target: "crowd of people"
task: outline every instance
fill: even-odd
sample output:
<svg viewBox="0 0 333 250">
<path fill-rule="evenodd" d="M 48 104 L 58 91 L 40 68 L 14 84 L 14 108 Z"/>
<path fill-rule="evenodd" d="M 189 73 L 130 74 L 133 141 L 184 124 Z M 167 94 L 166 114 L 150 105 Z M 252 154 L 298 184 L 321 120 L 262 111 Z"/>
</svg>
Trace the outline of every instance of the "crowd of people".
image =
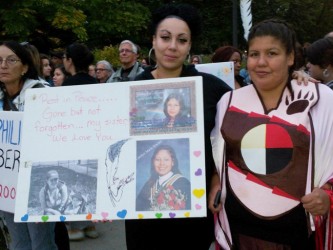
<svg viewBox="0 0 333 250">
<path fill-rule="evenodd" d="M 219 249 L 330 249 L 333 244 L 333 194 L 332 143 L 333 109 L 333 55 L 333 37 L 332 32 L 301 50 L 303 63 L 299 66 L 296 35 L 292 27 L 283 21 L 270 19 L 260 22 L 252 27 L 249 35 L 246 60 L 242 51 L 232 46 L 222 46 L 216 49 L 208 63 L 233 61 L 234 65 L 235 90 L 231 89 L 225 82 L 211 74 L 200 72 L 195 68 L 195 64 L 204 63 L 201 55 L 190 56 L 191 46 L 200 35 L 202 22 L 198 10 L 188 4 L 167 4 L 157 9 L 152 15 L 151 29 L 152 49 L 148 56 L 139 57 L 139 46 L 131 40 L 123 40 L 119 46 L 120 67 L 116 69 L 106 60 L 95 61 L 94 55 L 87 46 L 81 43 L 70 44 L 62 51 L 53 52 L 48 55 L 39 53 L 33 44 L 8 41 L 0 42 L 0 109 L 6 111 L 24 111 L 24 94 L 27 89 L 76 85 L 120 82 L 194 76 L 201 76 L 203 80 L 205 162 L 207 206 L 210 210 L 205 218 L 125 220 L 127 250 L 208 249 L 216 239 Z M 81 240 L 86 237 L 99 238 L 93 222 L 14 223 L 12 213 L 2 212 L 1 216 L 6 222 L 10 236 L 12 249 L 69 249 L 69 240 Z M 152 190 L 168 186 L 166 180 L 173 178 L 173 183 L 182 181 L 183 209 L 190 208 L 190 181 L 183 177 L 177 168 L 177 155 L 171 147 L 166 145 L 157 149 L 152 160 L 152 177 L 141 192 L 144 202 L 139 210 L 159 210 L 151 197 Z M 67 195 L 66 185 L 60 183 L 57 171 L 53 170 L 47 174 L 47 183 L 40 193 L 41 206 L 46 214 L 63 213 L 66 200 L 56 198 Z M 184 106 L 179 96 L 173 94 L 165 103 L 165 127 L 181 126 L 184 120 L 178 113 Z M 168 162 L 170 172 L 164 173 L 160 166 L 163 157 Z M 299 84 L 301 80 L 310 81 L 319 80 L 322 84 L 311 83 Z M 171 240 L 161 241 L 161 236 L 172 235 Z M 295 72 L 296 66 L 309 74 L 311 78 L 299 71 Z M 241 70 L 245 71 L 246 75 L 241 76 Z"/>
</svg>

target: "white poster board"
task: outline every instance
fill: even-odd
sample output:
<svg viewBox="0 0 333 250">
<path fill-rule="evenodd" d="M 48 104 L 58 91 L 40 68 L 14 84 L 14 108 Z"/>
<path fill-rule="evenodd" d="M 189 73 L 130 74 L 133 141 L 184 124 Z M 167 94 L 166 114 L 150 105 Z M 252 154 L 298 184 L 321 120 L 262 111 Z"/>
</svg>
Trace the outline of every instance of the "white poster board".
<svg viewBox="0 0 333 250">
<path fill-rule="evenodd" d="M 229 62 L 210 63 L 204 64 L 195 64 L 196 69 L 201 72 L 208 73 L 214 75 L 222 80 L 226 83 L 233 89 L 235 89 L 235 87 L 234 80 L 235 82 L 234 73 L 234 62 L 231 61 Z"/>
<path fill-rule="evenodd" d="M 27 90 L 22 135 L 21 166 L 18 182 L 18 192 L 15 210 L 15 222 L 100 220 L 160 218 L 206 217 L 204 135 L 203 114 L 202 77 L 190 77 L 184 78 L 88 85 L 35 89 Z M 173 148 L 176 160 L 172 161 L 173 165 L 177 164 L 182 176 L 175 177 L 167 189 L 159 189 L 155 180 L 147 190 L 143 188 L 154 170 L 151 163 L 165 158 L 152 158 L 157 148 L 166 146 Z M 183 111 L 184 117 L 180 123 L 174 122 L 174 127 L 168 127 L 165 121 L 163 109 L 165 101 L 170 94 L 175 94 L 183 98 L 184 107 Z M 54 191 L 61 197 L 65 196 L 64 186 L 70 201 L 65 205 L 52 206 L 56 203 L 52 195 Z M 183 191 L 177 193 L 176 179 L 186 182 L 180 186 L 185 187 Z M 56 183 L 58 191 L 51 190 L 49 182 Z M 166 167 L 160 167 L 159 171 L 164 171 Z M 42 207 L 43 202 L 50 205 Z M 54 211 L 48 209 L 53 206 Z"/>
<path fill-rule="evenodd" d="M 22 122 L 23 112 L 17 112 L 1 111 L 0 114 L 0 210 L 14 213 L 15 199 L 17 192 L 16 187 L 20 164 L 21 133 Z"/>
</svg>

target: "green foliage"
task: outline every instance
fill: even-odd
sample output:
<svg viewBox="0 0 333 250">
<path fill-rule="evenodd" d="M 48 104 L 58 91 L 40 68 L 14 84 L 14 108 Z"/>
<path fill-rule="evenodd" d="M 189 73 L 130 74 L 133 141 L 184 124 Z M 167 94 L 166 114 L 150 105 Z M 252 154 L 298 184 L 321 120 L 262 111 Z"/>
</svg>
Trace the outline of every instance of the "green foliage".
<svg viewBox="0 0 333 250">
<path fill-rule="evenodd" d="M 1 14 L 1 19 L 3 24 L 2 27 L 2 33 L 5 35 L 17 37 L 24 35 L 29 35 L 33 28 L 37 27 L 38 23 L 34 16 L 35 16 L 36 12 L 32 10 L 26 8 L 22 8 L 22 9 L 3 10 L 0 12 Z M 11 24 L 9 25 L 4 25 L 6 24 Z M 26 21 L 29 20 L 29 22 Z"/>
<path fill-rule="evenodd" d="M 117 68 L 121 66 L 119 59 L 119 53 L 118 46 L 114 46 L 110 45 L 111 46 L 106 46 L 102 49 L 97 49 L 93 51 L 93 52 L 95 59 L 95 63 L 98 61 L 102 60 L 106 60 L 111 63 L 114 68 Z"/>
<path fill-rule="evenodd" d="M 81 25 L 86 22 L 86 16 L 83 12 L 82 10 L 78 10 L 73 7 L 66 7 L 68 8 L 63 7 L 58 9 L 51 23 L 54 28 L 62 30 L 72 30 L 74 34 L 76 34 L 79 40 L 84 41 L 88 40 L 88 36 L 85 27 Z"/>
<path fill-rule="evenodd" d="M 139 3 L 133 1 L 99 0 L 95 0 L 85 12 L 88 13 L 87 26 L 87 30 L 90 36 L 89 42 L 92 47 L 101 47 L 106 44 L 114 43 L 118 43 L 122 40 L 129 39 L 136 43 L 141 43 L 141 35 L 147 28 L 147 24 L 150 19 L 150 10 Z"/>
<path fill-rule="evenodd" d="M 200 54 L 212 54 L 215 49 L 220 46 L 233 43 L 233 35 L 237 36 L 239 48 L 246 48 L 247 44 L 243 37 L 243 31 L 239 8 L 239 0 L 223 0 L 219 1 L 211 0 L 144 0 L 138 1 L 130 0 L 14 0 L 1 2 L 0 15 L 0 40 L 14 39 L 20 41 L 30 41 L 43 40 L 51 49 L 62 48 L 75 41 L 85 42 L 92 49 L 100 49 L 109 44 L 114 45 L 125 39 L 129 39 L 140 45 L 143 51 L 148 51 L 151 46 L 151 36 L 148 31 L 148 27 L 151 16 L 151 12 L 162 4 L 172 2 L 181 3 L 190 3 L 199 9 L 203 18 L 203 34 L 199 40 L 193 42 L 191 53 Z M 292 1 L 286 0 L 252 0 L 252 9 L 253 23 L 269 18 L 283 18 L 294 26 L 300 42 L 313 42 L 332 30 L 333 16 L 333 2 L 329 0 L 296 0 Z M 233 1 L 237 2 L 237 29 L 233 29 Z M 110 60 L 117 66 L 118 55 Z"/>
</svg>

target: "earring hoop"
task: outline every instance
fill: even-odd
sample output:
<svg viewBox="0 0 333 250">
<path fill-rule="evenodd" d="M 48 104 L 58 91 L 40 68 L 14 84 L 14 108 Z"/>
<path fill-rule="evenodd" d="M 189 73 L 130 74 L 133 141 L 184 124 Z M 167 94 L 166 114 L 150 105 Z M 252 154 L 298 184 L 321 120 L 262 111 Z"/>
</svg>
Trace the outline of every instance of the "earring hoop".
<svg viewBox="0 0 333 250">
<path fill-rule="evenodd" d="M 330 74 L 327 68 L 323 71 L 323 76 L 327 78 L 327 76 L 328 78 Z"/>
<path fill-rule="evenodd" d="M 191 63 L 191 56 L 190 51 L 188 54 L 187 61 L 190 65 Z"/>
<path fill-rule="evenodd" d="M 152 47 L 149 51 L 148 55 L 149 65 L 154 65 L 156 60 L 154 48 Z"/>
</svg>

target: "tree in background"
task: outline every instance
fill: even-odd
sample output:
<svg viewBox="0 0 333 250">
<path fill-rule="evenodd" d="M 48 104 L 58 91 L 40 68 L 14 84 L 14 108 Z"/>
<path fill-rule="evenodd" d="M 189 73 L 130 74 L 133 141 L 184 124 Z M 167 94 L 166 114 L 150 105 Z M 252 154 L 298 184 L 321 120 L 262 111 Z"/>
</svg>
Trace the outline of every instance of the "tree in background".
<svg viewBox="0 0 333 250">
<path fill-rule="evenodd" d="M 114 46 L 124 39 L 130 39 L 140 45 L 141 49 L 148 50 L 151 46 L 151 38 L 148 28 L 151 12 L 159 6 L 168 2 L 185 3 L 190 3 L 202 11 L 204 31 L 199 43 L 193 44 L 191 53 L 202 54 L 211 54 L 219 46 L 228 44 L 232 45 L 233 30 L 232 25 L 232 0 L 226 0 L 143 0 L 139 1 L 133 0 L 26 0 L 13 0 L 11 1 L 2 1 L 0 12 L 0 40 L 13 39 L 19 41 L 28 41 L 34 43 L 42 53 L 48 53 L 50 49 L 62 48 L 75 41 L 85 42 L 91 49 L 102 49 L 106 46 Z M 313 42 L 332 30 L 333 16 L 333 0 L 296 0 L 292 1 L 286 0 L 267 0 L 263 1 L 253 0 L 251 5 L 253 23 L 269 18 L 276 17 L 284 19 L 293 25 L 296 31 L 300 42 Z M 240 13 L 238 7 L 238 26 L 237 33 L 239 48 L 246 48 Z"/>
</svg>

